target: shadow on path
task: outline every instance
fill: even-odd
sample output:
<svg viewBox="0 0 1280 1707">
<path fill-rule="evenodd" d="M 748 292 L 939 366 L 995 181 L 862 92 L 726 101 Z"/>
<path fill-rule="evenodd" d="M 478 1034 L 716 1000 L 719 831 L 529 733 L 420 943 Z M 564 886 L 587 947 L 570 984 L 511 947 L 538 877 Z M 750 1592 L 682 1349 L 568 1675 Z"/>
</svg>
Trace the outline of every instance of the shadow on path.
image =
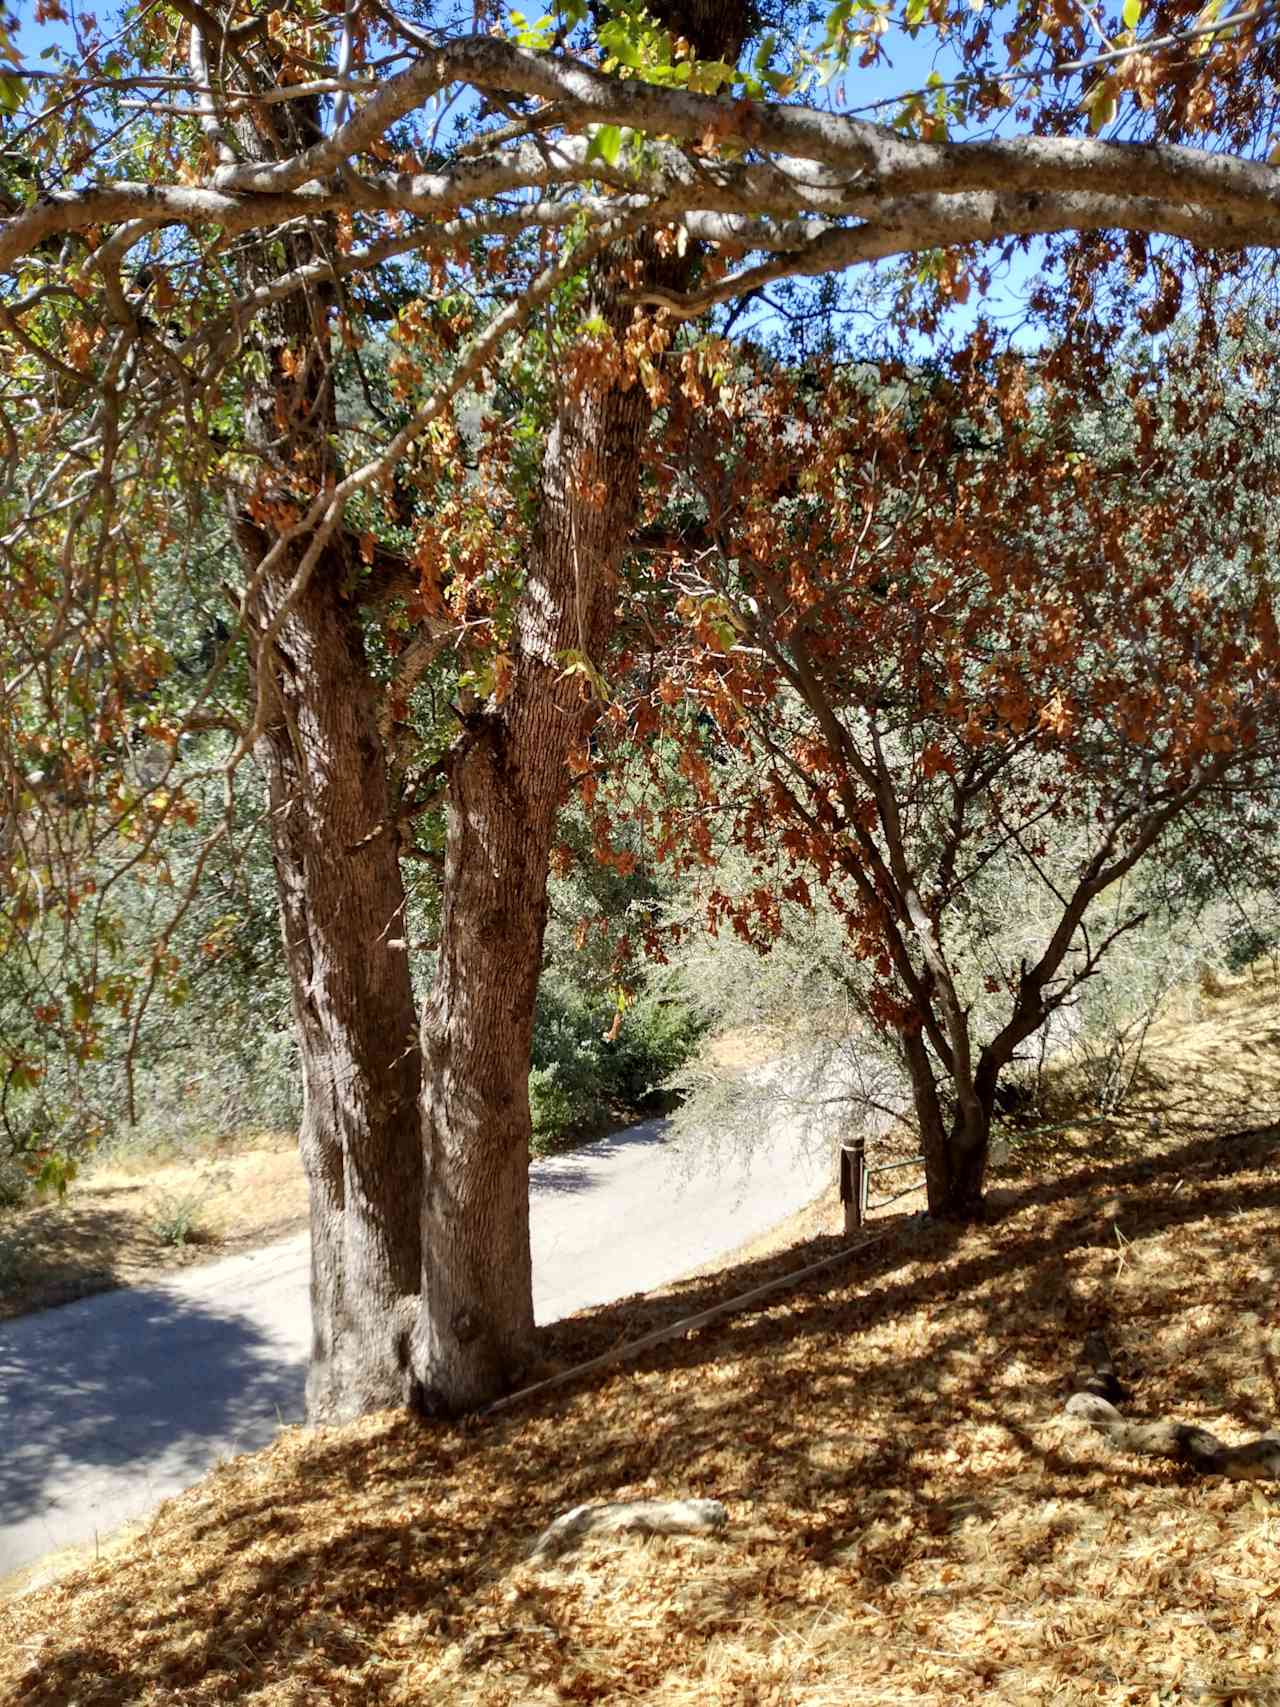
<svg viewBox="0 0 1280 1707">
<path fill-rule="evenodd" d="M 667 1143 L 669 1122 L 663 1118 L 654 1118 L 559 1155 L 534 1158 L 530 1163 L 529 1178 L 531 1196 L 582 1192 L 599 1183 L 601 1171 L 617 1159 L 662 1147 Z"/>
<path fill-rule="evenodd" d="M 115 1473 L 136 1465 L 194 1479 L 209 1467 L 215 1441 L 218 1454 L 260 1446 L 273 1437 L 280 1422 L 300 1417 L 305 1363 L 294 1351 L 258 1328 L 228 1301 L 182 1297 L 174 1288 L 142 1286 L 68 1305 L 0 1325 L 0 1437 L 6 1445 L 0 1461 L 0 1527 L 17 1526 L 53 1502 L 71 1511 L 103 1471 Z"/>
</svg>

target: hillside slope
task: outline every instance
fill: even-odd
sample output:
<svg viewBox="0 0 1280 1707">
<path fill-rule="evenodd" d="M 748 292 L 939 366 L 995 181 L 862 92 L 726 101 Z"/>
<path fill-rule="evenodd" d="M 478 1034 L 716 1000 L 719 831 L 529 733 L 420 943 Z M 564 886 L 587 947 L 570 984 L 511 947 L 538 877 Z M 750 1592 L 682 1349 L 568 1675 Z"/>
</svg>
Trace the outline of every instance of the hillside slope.
<svg viewBox="0 0 1280 1707">
<path fill-rule="evenodd" d="M 864 1703 L 1280 1701 L 1280 1486 L 1199 1479 L 1174 1465 L 1117 1453 L 1060 1414 L 1086 1331 L 1104 1329 L 1134 1395 L 1129 1413 L 1197 1421 L 1234 1442 L 1280 1423 L 1280 1020 L 1271 976 L 1238 980 L 1158 1032 L 1133 1120 L 1030 1139 L 1001 1173 L 989 1225 L 961 1233 L 888 1214 L 860 1256 L 751 1312 L 499 1418 L 436 1431 L 390 1414 L 340 1430 L 287 1432 L 267 1451 L 220 1468 L 102 1562 L 0 1609 L 0 1701 L 68 1705 L 234 1702 L 260 1707 L 423 1701 L 468 1707 L 582 1701 L 841 1707 Z M 838 1249 L 839 1239 L 814 1235 L 797 1248 L 561 1324 L 545 1336 L 548 1363 L 568 1364 Z M 525 1555 L 543 1525 L 573 1504 L 645 1496 L 711 1496 L 726 1502 L 731 1522 L 717 1538 L 590 1540 L 551 1569 L 533 1569 Z"/>
</svg>

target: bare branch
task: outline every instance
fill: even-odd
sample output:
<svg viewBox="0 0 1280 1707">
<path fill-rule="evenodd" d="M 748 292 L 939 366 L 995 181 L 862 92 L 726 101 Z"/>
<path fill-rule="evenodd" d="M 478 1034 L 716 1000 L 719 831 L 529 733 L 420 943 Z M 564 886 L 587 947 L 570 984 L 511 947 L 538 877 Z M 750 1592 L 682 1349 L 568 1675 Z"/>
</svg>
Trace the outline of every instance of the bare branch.
<svg viewBox="0 0 1280 1707">
<path fill-rule="evenodd" d="M 1274 245 L 1280 238 L 1274 219 L 1246 223 L 1228 211 L 1200 212 L 1186 202 L 1159 202 L 1145 198 L 1083 194 L 1043 195 L 1036 193 L 1005 195 L 985 193 L 922 196 L 883 205 L 875 221 L 852 227 L 827 226 L 801 248 L 733 274 L 699 292 L 684 295 L 651 287 L 634 294 L 631 300 L 661 307 L 682 318 L 693 318 L 713 307 L 786 277 L 816 276 L 924 249 L 988 242 L 1001 237 L 1043 235 L 1069 231 L 1121 229 L 1180 236 L 1202 246 L 1229 249 Z"/>
<path fill-rule="evenodd" d="M 268 651 L 293 604 L 306 588 L 350 498 L 394 468 L 415 441 L 441 416 L 465 384 L 488 364 L 508 335 L 525 325 L 561 284 L 621 237 L 647 223 L 647 211 L 601 225 L 585 242 L 544 269 L 523 294 L 497 312 L 472 342 L 446 379 L 435 389 L 428 400 L 390 440 L 381 452 L 333 486 L 320 492 L 299 521 L 278 533 L 240 599 L 240 619 L 246 621 L 259 585 L 303 539 L 307 541 L 287 592 L 257 639 L 261 651 Z M 261 733 L 269 707 L 260 702 L 257 715 L 237 747 L 237 757 L 249 751 Z"/>
<path fill-rule="evenodd" d="M 208 91 L 209 75 L 204 28 L 193 22 L 190 29 L 189 60 L 193 79 L 201 91 L 197 96 L 197 106 L 200 117 L 201 130 L 213 147 L 221 165 L 235 165 L 239 159 L 217 113 L 213 93 Z"/>
</svg>

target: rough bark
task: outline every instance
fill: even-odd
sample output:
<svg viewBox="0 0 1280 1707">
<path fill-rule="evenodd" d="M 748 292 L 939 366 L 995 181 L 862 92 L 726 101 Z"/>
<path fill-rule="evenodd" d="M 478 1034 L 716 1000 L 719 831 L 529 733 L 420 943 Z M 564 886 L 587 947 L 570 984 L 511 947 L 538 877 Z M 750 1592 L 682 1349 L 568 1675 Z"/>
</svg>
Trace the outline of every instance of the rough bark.
<svg viewBox="0 0 1280 1707">
<path fill-rule="evenodd" d="M 266 779 L 272 846 L 304 1090 L 300 1146 L 310 1194 L 312 1351 L 307 1384 L 307 1414 L 311 1421 L 336 1421 L 406 1398 L 408 1337 L 420 1276 L 421 1145 L 418 1116 L 420 1058 L 407 950 L 396 818 L 378 719 L 379 689 L 369 670 L 346 543 L 335 537 L 299 592 L 295 553 L 262 568 L 276 537 L 264 518 L 334 477 L 335 414 L 326 292 L 296 296 L 260 318 L 255 331 L 259 378 L 245 382 L 245 439 L 258 456 L 256 485 L 233 498 L 234 523 L 249 590 L 246 629 L 261 729 L 255 752 Z M 302 266 L 323 250 L 322 234 L 307 226 L 289 237 L 289 263 Z M 246 249 L 240 269 L 249 288 L 269 281 L 275 258 Z M 303 104 L 281 122 L 275 146 L 285 150 L 308 117 Z M 270 136 L 245 126 L 241 142 L 268 152 Z"/>
<path fill-rule="evenodd" d="M 516 618 L 512 688 L 504 703 L 469 721 L 453 751 L 448 790 L 444 904 L 437 975 L 422 1025 L 425 1180 L 422 1223 L 423 1287 L 413 1341 L 414 1403 L 427 1414 L 454 1414 L 493 1399 L 516 1382 L 529 1359 L 534 1329 L 528 1211 L 529 1073 L 534 1008 L 546 918 L 548 863 L 570 747 L 592 719 L 588 674 L 566 668 L 570 655 L 598 666 L 614 622 L 618 566 L 634 520 L 642 442 L 652 413 L 648 397 L 633 379 L 582 382 L 563 373 L 540 481 L 537 529 Z M 702 52 L 736 56 L 745 33 L 746 9 L 724 0 L 657 0 L 656 14 L 677 23 Z M 607 266 L 595 274 L 596 307 L 618 336 L 630 318 Z M 641 253 L 646 278 L 671 287 L 688 282 L 689 264 L 658 261 L 647 245 Z"/>
<path fill-rule="evenodd" d="M 962 1222 L 974 1221 L 980 1215 L 989 1149 L 994 1080 L 984 1095 L 975 1090 L 948 1121 L 938 1094 L 934 1070 L 924 1041 L 918 1031 L 905 1034 L 902 1040 L 924 1156 L 928 1212 L 935 1219 Z"/>
<path fill-rule="evenodd" d="M 303 1153 L 312 1195 L 314 1338 L 307 1411 L 314 1420 L 348 1416 L 405 1398 L 427 1413 L 459 1413 L 507 1389 L 528 1359 L 534 1329 L 528 1211 L 529 1059 L 546 913 L 547 865 L 571 747 L 593 715 L 587 675 L 566 670 L 567 655 L 598 662 L 613 624 L 617 568 L 634 516 L 642 440 L 652 411 L 641 386 L 612 378 L 584 385 L 564 374 L 541 477 L 537 530 L 516 615 L 509 694 L 465 720 L 449 760 L 443 908 L 436 982 L 415 1035 L 394 816 L 369 675 L 341 543 L 328 550 L 305 588 L 282 607 L 295 566 L 286 560 L 259 581 L 252 613 L 258 632 L 283 613 L 273 641 L 255 646 L 258 683 L 270 709 L 260 747 L 271 793 L 273 837 L 304 1079 Z M 246 437 L 263 459 L 258 508 L 334 481 L 326 289 L 316 292 L 283 300 L 258 323 L 265 375 L 246 400 Z M 734 52 L 741 38 L 740 8 L 690 0 L 694 25 L 703 13 Z M 323 249 L 305 228 L 287 240 L 287 268 L 305 271 Z M 243 133 L 242 147 L 257 158 L 286 155 L 299 138 Z M 599 309 L 618 333 L 629 319 L 613 282 L 598 274 Z M 269 542 L 242 513 L 238 529 L 251 569 Z M 644 274 L 670 286 L 688 282 L 688 266 L 658 264 L 648 253 Z M 317 130 L 299 102 L 278 123 Z M 242 280 L 249 290 L 271 284 L 249 261 Z"/>
<path fill-rule="evenodd" d="M 273 852 L 303 1083 L 300 1147 L 310 1193 L 312 1349 L 307 1385 L 307 1414 L 311 1421 L 336 1421 L 406 1398 L 407 1336 L 420 1277 L 419 1203 L 423 1170 L 417 1108 L 420 1062 L 404 925 L 404 897 L 376 713 L 376 688 L 368 670 L 358 618 L 342 594 L 347 568 L 335 551 L 284 618 L 269 663 L 274 710 L 256 750 L 267 781 Z"/>
<path fill-rule="evenodd" d="M 512 690 L 504 704 L 472 719 L 454 748 L 448 797 L 444 904 L 437 978 L 423 1018 L 424 1121 L 427 1167 L 423 1212 L 424 1287 L 413 1345 L 418 1404 L 429 1412 L 456 1412 L 491 1398 L 512 1382 L 527 1361 L 533 1330 L 528 1214 L 529 1068 L 534 1002 L 542 955 L 548 859 L 565 784 L 567 751 L 591 716 L 582 673 L 566 672 L 567 653 L 599 659 L 612 624 L 617 568 L 634 512 L 641 444 L 651 411 L 639 385 L 564 393 L 547 448 L 539 497 L 540 520 L 517 617 Z"/>
</svg>

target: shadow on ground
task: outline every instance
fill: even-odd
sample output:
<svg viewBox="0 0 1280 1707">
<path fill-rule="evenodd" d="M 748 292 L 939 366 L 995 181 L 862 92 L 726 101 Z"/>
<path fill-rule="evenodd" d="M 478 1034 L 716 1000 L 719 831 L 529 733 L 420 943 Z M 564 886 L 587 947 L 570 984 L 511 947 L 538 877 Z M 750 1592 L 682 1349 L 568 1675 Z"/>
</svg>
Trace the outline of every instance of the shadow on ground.
<svg viewBox="0 0 1280 1707">
<path fill-rule="evenodd" d="M 100 1496 L 95 1473 L 110 1469 L 123 1500 L 133 1491 L 129 1467 L 144 1461 L 157 1471 L 202 1474 L 209 1461 L 209 1441 L 233 1439 L 241 1450 L 262 1445 L 274 1435 L 280 1419 L 297 1419 L 305 1370 L 301 1363 L 289 1360 L 234 1308 L 185 1299 L 163 1286 L 137 1286 L 0 1325 L 0 1498 L 0 1572 L 32 1556 L 30 1531 L 52 1502 L 70 1510 Z"/>
<path fill-rule="evenodd" d="M 1110 1458 L 1102 1444 L 1065 1458 L 1038 1426 L 1060 1409 L 1082 1334 L 1101 1325 L 1114 1332 L 1130 1378 L 1166 1409 L 1192 1367 L 1202 1388 L 1218 1379 L 1230 1406 L 1236 1355 L 1187 1310 L 1186 1365 L 1143 1368 L 1177 1298 L 1196 1298 L 1196 1274 L 1163 1292 L 1101 1284 L 1115 1257 L 1170 1230 L 1195 1228 L 1197 1248 L 1214 1269 L 1237 1262 L 1240 1226 L 1274 1225 L 1280 1205 L 1276 1128 L 1181 1141 L 1157 1159 L 1096 1154 L 1057 1178 L 1018 1180 L 997 1193 L 990 1227 L 966 1232 L 898 1217 L 870 1227 L 863 1252 L 762 1307 L 491 1421 L 430 1428 L 397 1414 L 367 1420 L 348 1431 L 289 1434 L 269 1456 L 233 1464 L 190 1494 L 112 1571 L 109 1604 L 90 1579 L 49 1611 L 71 1616 L 22 1683 L 27 1703 L 141 1704 L 165 1690 L 243 1702 L 400 1700 L 427 1650 L 469 1652 L 497 1694 L 472 1696 L 462 1671 L 446 1699 L 513 1701 L 566 1675 L 566 1641 L 554 1622 L 579 1604 L 568 1592 L 537 1616 L 509 1611 L 489 1630 L 503 1587 L 541 1528 L 569 1505 L 655 1492 L 718 1498 L 774 1526 L 757 1568 L 748 1543 L 735 1543 L 736 1582 L 758 1618 L 783 1619 L 792 1576 L 817 1569 L 851 1605 L 882 1596 L 923 1561 L 938 1580 L 969 1569 L 972 1523 L 997 1536 L 1005 1573 L 1031 1581 L 1074 1524 L 1088 1525 L 1113 1487 L 1132 1499 L 1169 1492 L 1167 1467 Z M 541 1348 L 550 1363 L 572 1364 L 835 1252 L 845 1241 L 823 1237 L 791 1251 L 544 1329 Z M 629 1685 L 660 1691 L 688 1662 L 684 1646 L 652 1642 L 630 1662 Z M 90 1403 L 116 1403 L 120 1356 L 106 1350 L 76 1374 Z M 1159 1591 L 1175 1606 L 1194 1589 L 1195 1558 L 1169 1557 Z M 202 1322 L 206 1355 L 247 1357 L 231 1323 Z M 947 1447 L 988 1431 L 1003 1442 L 999 1451 L 948 1464 Z M 1048 1526 L 1014 1514 L 1013 1463 L 1031 1511 L 1045 1501 L 1055 1514 Z M 1243 1430 L 1267 1421 L 1261 1388 L 1231 1413 Z M 56 1407 L 21 1426 L 58 1429 Z M 1273 1366 L 1269 1404 L 1280 1411 Z"/>
<path fill-rule="evenodd" d="M 130 1276 L 129 1259 L 138 1244 L 138 1221 L 125 1204 L 80 1206 L 73 1199 L 65 1204 L 46 1206 L 30 1212 L 0 1214 L 0 1321 L 24 1314 L 32 1308 L 59 1304 L 128 1283 Z"/>
</svg>

